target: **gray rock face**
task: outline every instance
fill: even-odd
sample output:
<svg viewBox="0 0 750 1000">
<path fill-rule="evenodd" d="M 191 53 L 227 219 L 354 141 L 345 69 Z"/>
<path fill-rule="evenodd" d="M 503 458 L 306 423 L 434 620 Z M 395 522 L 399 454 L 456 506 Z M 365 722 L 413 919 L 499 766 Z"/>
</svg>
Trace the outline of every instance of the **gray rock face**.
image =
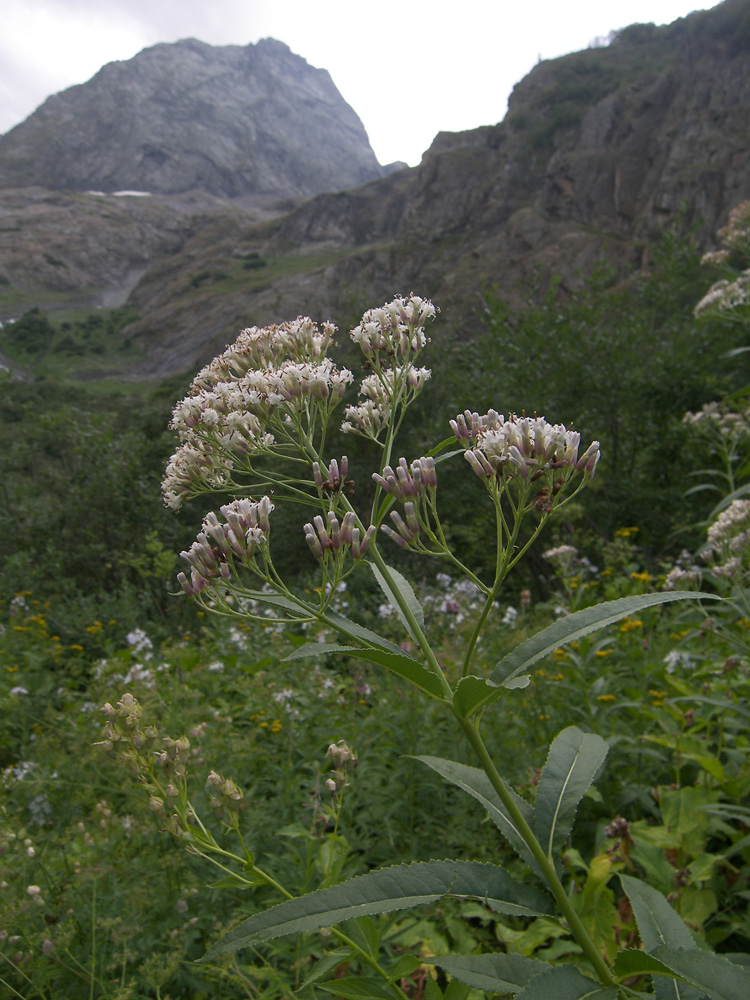
<svg viewBox="0 0 750 1000">
<path fill-rule="evenodd" d="M 192 39 L 148 48 L 129 61 L 109 63 L 88 82 L 49 98 L 34 114 L 0 138 L 0 187 L 35 185 L 54 190 L 138 190 L 169 195 L 197 188 L 225 198 L 246 195 L 304 196 L 354 187 L 383 175 L 360 120 L 339 94 L 327 71 L 313 68 L 281 43 L 268 38 L 255 45 L 214 47 Z"/>
</svg>

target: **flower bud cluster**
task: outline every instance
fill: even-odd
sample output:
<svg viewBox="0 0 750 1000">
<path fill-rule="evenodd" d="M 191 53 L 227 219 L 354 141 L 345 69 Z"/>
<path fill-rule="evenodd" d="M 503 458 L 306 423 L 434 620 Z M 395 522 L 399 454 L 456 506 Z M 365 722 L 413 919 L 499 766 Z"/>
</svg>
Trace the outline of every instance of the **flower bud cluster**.
<svg viewBox="0 0 750 1000">
<path fill-rule="evenodd" d="M 203 528 L 189 550 L 179 553 L 190 565 L 191 576 L 189 581 L 184 573 L 179 573 L 177 578 L 184 591 L 190 596 L 195 596 L 212 580 L 222 578 L 226 580 L 230 579 L 233 564 L 238 561 L 254 569 L 256 552 L 268 543 L 270 529 L 269 514 L 275 508 L 269 497 L 265 496 L 258 501 L 239 499 L 221 507 L 220 512 L 226 519 L 223 524 L 212 511 L 204 519 Z"/>
<path fill-rule="evenodd" d="M 434 459 L 427 457 L 420 458 L 408 465 L 403 456 L 395 470 L 390 466 L 386 466 L 383 470 L 382 475 L 375 473 L 371 476 L 377 485 L 400 501 L 407 501 L 422 496 L 426 490 L 434 490 L 437 486 L 437 480 Z"/>
<path fill-rule="evenodd" d="M 217 818 L 227 821 L 232 825 L 237 819 L 243 797 L 243 792 L 233 780 L 226 778 L 212 770 L 207 779 L 206 784 L 210 797 L 210 804 Z"/>
<path fill-rule="evenodd" d="M 415 506 L 413 502 L 405 502 L 404 507 L 404 518 L 396 511 L 391 511 L 390 516 L 395 526 L 395 530 L 388 525 L 382 525 L 381 530 L 393 541 L 403 548 L 414 547 L 419 539 L 421 527 L 417 515 Z"/>
<path fill-rule="evenodd" d="M 158 732 L 154 726 L 141 727 L 142 707 L 131 694 L 125 693 L 115 707 L 108 703 L 100 709 L 106 718 L 102 741 L 95 744 L 109 756 L 119 758 L 132 773 L 137 776 L 144 788 L 150 793 L 149 804 L 151 809 L 173 834 L 181 836 L 189 817 L 185 808 L 186 796 L 187 765 L 190 758 L 190 743 L 185 735 L 175 740 L 164 736 L 160 741 Z"/>
<path fill-rule="evenodd" d="M 450 422 L 456 439 L 473 446 L 463 454 L 478 477 L 486 481 L 516 477 L 525 480 L 537 481 L 544 473 L 562 471 L 562 476 L 540 486 L 540 507 L 550 510 L 553 502 L 552 497 L 559 493 L 568 474 L 578 471 L 592 478 L 600 455 L 599 441 L 594 441 L 583 454 L 579 457 L 580 434 L 559 424 L 551 425 L 542 417 L 529 417 L 510 414 L 507 420 L 493 409 L 483 416 L 468 411 Z"/>
<path fill-rule="evenodd" d="M 334 769 L 325 783 L 328 790 L 333 794 L 342 790 L 348 783 L 348 776 L 356 767 L 358 763 L 357 753 L 344 742 L 346 741 L 342 740 L 335 744 L 330 744 L 325 756 L 332 759 Z"/>
<path fill-rule="evenodd" d="M 353 495 L 353 481 L 347 478 L 349 467 L 348 458 L 343 455 L 340 466 L 335 458 L 330 461 L 327 472 L 327 478 L 324 480 L 320 465 L 317 461 L 312 464 L 313 478 L 316 486 L 320 493 L 333 494 L 342 491 L 348 495 Z"/>
<path fill-rule="evenodd" d="M 430 301 L 412 294 L 408 299 L 398 296 L 392 301 L 376 309 L 368 310 L 363 316 L 360 324 L 350 331 L 350 337 L 358 345 L 368 360 L 375 360 L 380 353 L 389 356 L 397 355 L 405 360 L 421 351 L 428 341 L 424 331 L 426 324 L 435 318 L 436 309 Z"/>
<path fill-rule="evenodd" d="M 402 548 L 411 548 L 424 553 L 438 554 L 445 550 L 438 544 L 438 550 L 430 549 L 422 542 L 420 535 L 424 533 L 433 544 L 437 544 L 437 538 L 431 527 L 431 518 L 438 523 L 435 499 L 437 480 L 434 458 L 428 457 L 417 458 L 410 464 L 402 457 L 395 469 L 387 465 L 380 474 L 373 474 L 373 479 L 381 488 L 403 504 L 403 516 L 397 511 L 390 511 L 390 517 L 395 527 L 382 524 L 381 531 Z"/>
<path fill-rule="evenodd" d="M 351 550 L 352 557 L 356 562 L 365 555 L 376 530 L 374 526 L 370 526 L 363 537 L 355 522 L 356 518 L 353 512 L 347 512 L 340 524 L 335 512 L 329 511 L 327 515 L 327 523 L 320 514 L 304 525 L 305 539 L 314 555 L 320 561 L 325 561 L 329 553 L 344 553 L 347 548 Z"/>
<path fill-rule="evenodd" d="M 106 719 L 103 734 L 103 740 L 95 745 L 110 756 L 118 756 L 124 760 L 131 770 L 137 772 L 142 769 L 145 755 L 149 753 L 158 739 L 158 731 L 152 726 L 141 728 L 142 707 L 135 697 L 126 692 L 114 708 L 110 703 L 106 703 L 101 710 Z"/>
</svg>

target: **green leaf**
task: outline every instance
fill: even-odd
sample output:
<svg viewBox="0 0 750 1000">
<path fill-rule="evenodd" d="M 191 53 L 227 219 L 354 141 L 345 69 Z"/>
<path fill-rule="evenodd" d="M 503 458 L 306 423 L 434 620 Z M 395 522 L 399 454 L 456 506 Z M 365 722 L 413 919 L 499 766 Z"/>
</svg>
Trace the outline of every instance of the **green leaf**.
<svg viewBox="0 0 750 1000">
<path fill-rule="evenodd" d="M 547 856 L 551 860 L 570 834 L 579 803 L 602 766 L 609 748 L 605 740 L 595 734 L 585 733 L 573 725 L 562 731 L 553 742 L 538 784 L 534 812 L 537 837 Z"/>
<path fill-rule="evenodd" d="M 395 981 L 411 974 L 417 970 L 423 963 L 421 959 L 413 955 L 402 955 L 395 963 L 386 970 L 391 981 Z"/>
<path fill-rule="evenodd" d="M 483 805 L 490 817 L 513 848 L 529 865 L 536 875 L 544 880 L 542 872 L 513 821 L 510 817 L 484 771 L 480 769 L 448 760 L 431 756 L 416 756 L 415 758 L 430 767 L 448 781 L 465 791 Z M 517 807 L 529 825 L 533 827 L 533 810 L 531 805 L 509 788 L 511 794 Z"/>
<path fill-rule="evenodd" d="M 604 988 L 598 983 L 581 973 L 573 965 L 562 965 L 560 966 L 549 966 L 534 977 L 516 996 L 516 1000 L 617 1000 L 620 988 L 616 986 Z"/>
<path fill-rule="evenodd" d="M 470 675 L 460 679 L 454 692 L 453 707 L 457 715 L 461 718 L 465 718 L 499 698 L 503 692 L 502 687 L 489 681 L 475 676 Z"/>
<path fill-rule="evenodd" d="M 444 1000 L 465 1000 L 471 991 L 468 986 L 454 979 L 450 982 L 446 988 L 444 996 Z"/>
<path fill-rule="evenodd" d="M 315 965 L 302 984 L 300 990 L 305 988 L 337 968 L 342 963 L 349 960 L 354 954 L 350 948 L 339 948 L 320 959 Z"/>
<path fill-rule="evenodd" d="M 377 958 L 380 948 L 380 938 L 376 923 L 368 916 L 361 917 L 348 921 L 343 928 L 348 937 L 373 958 Z"/>
<path fill-rule="evenodd" d="M 291 934 L 307 932 L 366 915 L 394 911 L 436 901 L 446 895 L 481 899 L 496 912 L 517 915 L 543 915 L 549 913 L 548 898 L 538 890 L 516 883 L 498 865 L 458 860 L 435 860 L 394 866 L 372 871 L 329 888 L 319 890 L 284 902 L 246 919 L 210 948 L 202 960 L 211 960 L 222 954 L 236 951 L 253 943 Z"/>
<path fill-rule="evenodd" d="M 664 945 L 689 950 L 697 950 L 697 946 L 689 929 L 662 894 L 642 881 L 626 875 L 620 874 L 621 883 L 633 909 L 638 929 L 645 951 L 650 954 L 658 947 Z"/>
<path fill-rule="evenodd" d="M 547 967 L 546 963 L 518 954 L 495 953 L 482 955 L 449 955 L 431 960 L 433 964 L 443 969 L 453 977 L 470 986 L 491 993 L 516 992 L 529 983 L 532 978 Z"/>
<path fill-rule="evenodd" d="M 303 605 L 280 595 L 263 591 L 249 591 L 242 591 L 242 597 L 248 599 L 286 610 L 290 610 L 299 615 L 300 613 L 309 614 L 309 609 Z"/>
<path fill-rule="evenodd" d="M 527 687 L 530 682 L 530 675 L 517 676 L 499 685 L 490 680 L 468 675 L 459 681 L 454 693 L 453 706 L 459 717 L 466 718 L 500 698 L 505 690 L 523 688 Z"/>
<path fill-rule="evenodd" d="M 318 655 L 342 653 L 360 658 L 383 666 L 399 676 L 409 681 L 434 698 L 445 700 L 445 695 L 441 681 L 437 676 L 417 661 L 400 651 L 396 652 L 352 646 L 343 646 L 333 643 L 322 643 L 312 642 L 296 648 L 285 658 L 285 662 Z"/>
<path fill-rule="evenodd" d="M 252 887 L 249 883 L 246 876 L 230 875 L 222 878 L 212 883 L 207 884 L 208 888 L 220 889 L 229 888 L 235 890 L 248 889 Z M 256 885 L 267 884 L 263 881 L 259 880 L 257 882 L 253 882 L 252 885 Z"/>
<path fill-rule="evenodd" d="M 662 962 L 646 952 L 638 950 L 629 950 L 618 954 L 615 960 L 614 970 L 618 977 L 623 980 L 633 976 L 651 976 L 654 987 L 654 996 L 660 1000 L 705 1000 L 703 993 L 696 990 Z"/>
<path fill-rule="evenodd" d="M 357 639 L 363 641 L 369 646 L 398 654 L 402 652 L 399 646 L 370 630 L 336 612 L 328 611 L 325 617 L 325 623 L 352 639 Z"/>
<path fill-rule="evenodd" d="M 613 623 L 622 618 L 652 606 L 678 600 L 721 599 L 714 595 L 697 592 L 674 591 L 668 593 L 637 595 L 599 604 L 559 619 L 547 628 L 523 642 L 497 664 L 489 679 L 499 685 L 525 671 L 557 648 Z"/>
<path fill-rule="evenodd" d="M 746 1000 L 750 993 L 750 971 L 729 961 L 722 956 L 696 949 L 684 950 L 661 945 L 648 957 L 663 963 L 667 968 L 705 993 L 709 1000 Z"/>
<path fill-rule="evenodd" d="M 399 604 L 396 595 L 396 590 L 408 607 L 420 627 L 424 629 L 424 613 L 409 582 L 396 570 L 388 566 L 386 568 L 393 582 L 395 591 L 381 571 L 374 563 L 370 562 L 369 564 L 378 583 L 406 629 L 414 641 L 418 642 L 417 637 L 414 633 Z"/>
<path fill-rule="evenodd" d="M 378 980 L 365 977 L 348 977 L 326 982 L 317 982 L 316 986 L 347 1000 L 394 1000 L 395 995 L 382 980 Z"/>
</svg>

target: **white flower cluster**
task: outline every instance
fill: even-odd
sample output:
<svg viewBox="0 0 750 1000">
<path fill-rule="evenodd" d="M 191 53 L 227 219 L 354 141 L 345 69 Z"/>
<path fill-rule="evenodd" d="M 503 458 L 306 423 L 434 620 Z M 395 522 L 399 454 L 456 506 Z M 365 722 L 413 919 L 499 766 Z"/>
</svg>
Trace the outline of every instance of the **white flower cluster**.
<svg viewBox="0 0 750 1000">
<path fill-rule="evenodd" d="M 683 590 L 697 589 L 701 585 L 703 572 L 700 566 L 696 564 L 689 550 L 683 549 L 679 556 L 675 565 L 669 572 L 666 577 L 663 589 L 669 591 L 678 589 Z"/>
<path fill-rule="evenodd" d="M 420 393 L 431 374 L 431 369 L 407 366 L 403 369 L 379 371 L 363 379 L 358 394 L 364 401 L 358 405 L 348 405 L 345 409 L 345 419 L 340 429 L 345 433 L 354 433 L 377 440 L 380 431 L 387 426 L 391 416 L 394 399 L 398 390 L 398 381 L 403 375 L 402 399 L 407 403 Z"/>
<path fill-rule="evenodd" d="M 193 387 L 210 389 L 216 384 L 239 379 L 250 371 L 273 368 L 285 359 L 319 362 L 324 358 L 336 332 L 336 326 L 327 322 L 322 324 L 322 332 L 309 317 L 299 317 L 294 321 L 262 328 L 254 327 L 242 330 L 235 342 L 198 373 L 193 383 Z"/>
<path fill-rule="evenodd" d="M 731 281 L 724 279 L 714 283 L 710 289 L 694 308 L 694 313 L 696 317 L 712 313 L 728 313 L 750 302 L 750 269 L 742 272 L 735 280 Z"/>
<path fill-rule="evenodd" d="M 423 330 L 427 322 L 435 318 L 436 308 L 430 301 L 412 294 L 408 299 L 398 296 L 392 301 L 376 309 L 368 310 L 363 316 L 360 324 L 351 330 L 350 337 L 361 349 L 366 358 L 371 359 L 382 353 L 390 357 L 396 355 L 406 360 L 411 355 L 415 355 L 429 342 Z"/>
<path fill-rule="evenodd" d="M 498 476 L 519 476 L 525 479 L 539 470 L 574 469 L 592 477 L 599 459 L 600 451 L 599 441 L 594 441 L 579 458 L 580 434 L 559 424 L 551 425 L 542 417 L 519 417 L 512 413 L 507 418 L 491 409 L 485 416 L 467 411 L 449 423 L 458 441 L 465 441 L 472 446 L 463 454 L 479 478 L 492 479 Z"/>
<path fill-rule="evenodd" d="M 739 413 L 732 411 L 727 404 L 715 401 L 707 403 L 697 412 L 687 412 L 683 418 L 683 423 L 703 430 L 718 431 L 723 437 L 732 439 L 737 441 L 744 437 L 750 436 L 750 407 Z"/>
<path fill-rule="evenodd" d="M 704 555 L 714 564 L 712 568 L 715 575 L 729 579 L 738 577 L 750 560 L 750 500 L 737 499 L 733 501 L 725 510 L 720 513 L 708 530 L 708 543 Z"/>
<path fill-rule="evenodd" d="M 727 225 L 718 231 L 718 236 L 725 245 L 732 250 L 745 251 L 750 243 L 750 199 L 740 203 L 730 212 Z"/>
<path fill-rule="evenodd" d="M 577 557 L 578 551 L 576 547 L 568 544 L 564 544 L 545 551 L 542 557 L 549 561 L 553 561 L 558 560 L 562 562 L 567 562 Z"/>
<path fill-rule="evenodd" d="M 196 489 L 221 489 L 228 484 L 235 456 L 242 459 L 266 453 L 275 445 L 276 439 L 269 426 L 276 419 L 277 432 L 282 421 L 294 412 L 302 412 L 309 399 L 327 414 L 337 405 L 353 378 L 351 371 L 337 368 L 325 354 L 335 332 L 333 324 L 324 324 L 322 333 L 309 318 L 299 318 L 291 324 L 243 330 L 235 343 L 200 372 L 193 381 L 188 396 L 175 406 L 170 426 L 179 432 L 181 445 L 169 462 L 163 484 L 164 503 L 176 510 Z"/>
</svg>

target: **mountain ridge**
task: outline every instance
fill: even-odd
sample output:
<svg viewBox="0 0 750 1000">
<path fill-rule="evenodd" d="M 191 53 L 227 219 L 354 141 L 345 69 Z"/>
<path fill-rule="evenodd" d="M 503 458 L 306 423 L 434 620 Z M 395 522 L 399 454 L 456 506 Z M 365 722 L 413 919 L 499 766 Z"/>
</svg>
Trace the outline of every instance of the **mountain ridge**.
<svg viewBox="0 0 750 1000">
<path fill-rule="evenodd" d="M 6 188 L 29 184 L 56 190 L 140 190 L 158 194 L 176 194 L 198 188 L 221 198 L 249 195 L 302 196 L 357 186 L 388 171 L 378 164 L 360 119 L 340 95 L 327 70 L 313 68 L 281 42 L 266 38 L 254 45 L 212 46 L 192 38 L 148 47 L 129 60 L 108 63 L 88 81 L 52 96 L 24 121 L 0 137 L 0 186 Z"/>
<path fill-rule="evenodd" d="M 158 198 L 91 201 L 90 196 L 39 194 L 36 222 L 21 236 L 27 224 L 22 192 L 0 191 L 0 253 L 17 268 L 5 265 L 6 293 L 0 288 L 0 316 L 11 307 L 13 293 L 32 304 L 66 294 L 101 303 L 102 283 L 113 280 L 96 271 L 97 259 L 111 245 L 136 279 L 125 295 L 141 316 L 124 331 L 146 354 L 128 369 L 133 377 L 159 376 L 196 366 L 233 340 L 238 328 L 275 322 L 303 313 L 347 324 L 369 305 L 412 290 L 433 298 L 444 310 L 442 329 L 447 344 L 470 337 L 485 287 L 493 284 L 506 299 L 521 301 L 535 275 L 559 275 L 561 294 L 579 286 L 583 275 L 603 257 L 625 274 L 647 266 L 650 241 L 679 218 L 694 229 L 693 239 L 705 248 L 734 205 L 747 196 L 750 173 L 750 2 L 726 0 L 719 7 L 685 17 L 668 26 L 636 25 L 619 32 L 613 44 L 541 63 L 515 87 L 504 122 L 463 133 L 439 133 L 418 167 L 401 170 L 345 191 L 289 200 L 241 204 L 194 193 L 193 205 Z M 73 260 L 74 248 L 60 234 L 65 214 L 73 231 L 94 213 L 101 240 L 88 265 Z M 146 251 L 136 238 L 139 228 L 154 242 Z"/>
</svg>

